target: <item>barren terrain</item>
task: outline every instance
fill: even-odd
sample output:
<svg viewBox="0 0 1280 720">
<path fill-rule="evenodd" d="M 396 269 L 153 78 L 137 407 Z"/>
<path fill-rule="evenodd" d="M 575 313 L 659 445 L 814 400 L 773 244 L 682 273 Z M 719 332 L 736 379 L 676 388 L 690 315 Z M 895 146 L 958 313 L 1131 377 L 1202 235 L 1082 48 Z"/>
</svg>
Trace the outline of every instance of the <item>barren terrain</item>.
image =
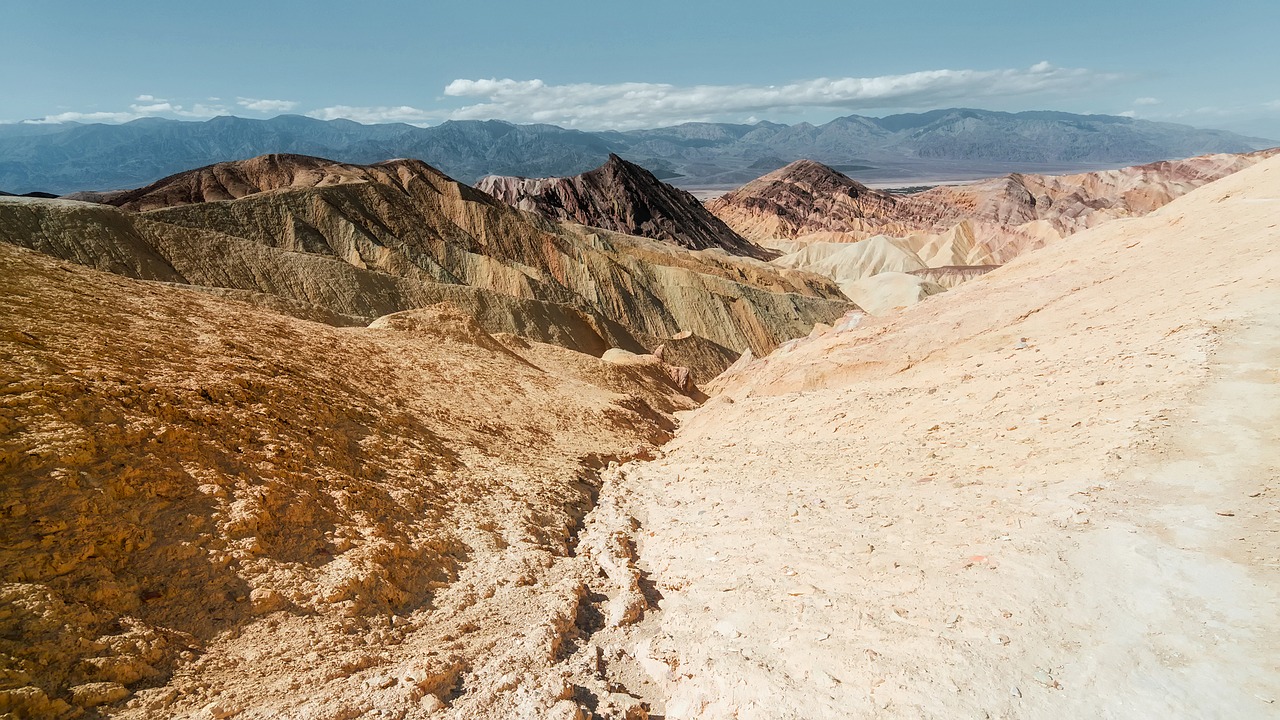
<svg viewBox="0 0 1280 720">
<path fill-rule="evenodd" d="M 645 454 L 670 434 L 672 411 L 694 407 L 657 362 L 611 362 L 550 345 L 488 334 L 448 304 L 383 317 L 367 328 L 333 328 L 182 288 L 112 276 L 0 243 L 4 293 L 0 300 L 0 475 L 4 482 L 1 510 L 0 711 L 18 717 L 69 717 L 85 710 L 118 712 L 128 717 L 421 717 L 448 703 L 458 717 L 552 716 L 557 703 L 572 718 L 571 690 L 554 666 L 580 612 L 588 613 L 593 586 L 607 589 L 578 533 L 598 491 L 597 471 L 611 460 Z"/>
<path fill-rule="evenodd" d="M 488 329 L 471 306 L 438 302 L 342 327 L 300 310 L 307 293 L 267 302 L 253 282 L 198 288 L 183 283 L 216 267 L 197 240 L 234 248 L 287 200 L 395 195 L 365 182 L 266 193 L 138 215 L 80 204 L 8 200 L 10 241 L 65 255 L 63 259 L 0 243 L 0 598 L 0 712 L 16 717 L 229 718 L 672 718 L 953 717 L 1046 718 L 1280 718 L 1280 373 L 1280 158 L 1272 158 L 1194 191 L 1139 219 L 1119 219 L 1082 231 L 906 309 L 872 317 L 856 310 L 758 359 L 749 352 L 700 393 L 671 363 L 713 366 L 729 359 L 646 304 L 608 309 L 623 320 L 662 326 L 663 358 L 616 347 L 591 353 Z M 710 288 L 733 288 L 762 309 L 730 301 L 733 333 L 780 338 L 810 280 L 714 255 L 691 255 L 586 230 L 542 224 L 443 184 L 454 217 L 551 241 L 572 236 L 574 251 L 521 257 L 619 256 L 656 277 L 699 278 L 706 293 L 683 294 L 684 281 L 665 281 L 673 313 L 694 313 Z M 596 298 L 593 278 L 616 278 L 618 298 L 641 273 L 549 274 Z M 362 240 L 357 255 L 396 268 L 388 241 Z M 269 254 L 301 267 L 337 264 L 288 247 Z M 729 277 L 757 278 L 785 292 L 739 290 Z M 235 233 L 172 234 L 198 220 Z M 260 285 L 252 254 L 226 256 Z M 526 236 L 474 234 L 497 244 Z"/>
<path fill-rule="evenodd" d="M 1279 229 L 1280 161 L 1270 160 L 1198 191 L 1149 216 L 1085 231 L 891 317 L 871 318 L 780 349 L 767 359 L 734 368 L 710 403 L 691 414 L 660 460 L 623 467 L 630 512 L 639 520 L 639 563 L 660 593 L 660 610 L 624 646 L 654 669 L 655 697 L 667 718 L 950 717 L 1037 718 L 1280 717 L 1280 691 L 1280 522 L 1276 521 L 1280 478 L 1280 285 Z"/>
</svg>

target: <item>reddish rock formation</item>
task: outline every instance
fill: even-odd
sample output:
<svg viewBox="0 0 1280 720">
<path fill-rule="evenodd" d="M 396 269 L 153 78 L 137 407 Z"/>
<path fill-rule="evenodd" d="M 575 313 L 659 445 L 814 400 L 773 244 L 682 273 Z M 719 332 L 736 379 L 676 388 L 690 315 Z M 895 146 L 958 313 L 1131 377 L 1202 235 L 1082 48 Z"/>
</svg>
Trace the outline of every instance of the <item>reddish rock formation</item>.
<svg viewBox="0 0 1280 720">
<path fill-rule="evenodd" d="M 660 240 L 696 250 L 718 248 L 733 254 L 766 259 L 777 255 L 744 239 L 708 210 L 691 194 L 662 182 L 644 168 L 612 155 L 606 164 L 592 171 L 569 178 L 527 178 L 496 176 L 485 177 L 477 184 L 478 188 L 511 205 L 556 220 L 567 221 Z"/>
<path fill-rule="evenodd" d="M 820 163 L 810 160 L 799 160 L 708 203 L 707 208 L 742 236 L 757 241 L 772 238 L 793 238 L 817 232 L 830 231 L 844 232 L 857 229 L 870 230 L 896 218 L 899 199 L 891 194 L 871 189 Z"/>
<path fill-rule="evenodd" d="M 943 233 L 965 220 L 971 225 L 975 241 L 996 263 L 1003 263 L 1028 250 L 1111 219 L 1144 215 L 1196 188 L 1250 166 L 1280 152 L 1274 149 L 1242 154 L 1215 154 L 1107 171 L 1059 176 L 1013 174 L 964 185 L 936 187 L 915 195 L 895 196 L 868 188 L 816 162 L 801 160 L 708 203 L 708 208 L 741 235 L 757 242 L 772 238 L 792 239 L 819 232 L 845 232 L 851 242 L 877 234 L 903 236 L 918 232 Z"/>
</svg>

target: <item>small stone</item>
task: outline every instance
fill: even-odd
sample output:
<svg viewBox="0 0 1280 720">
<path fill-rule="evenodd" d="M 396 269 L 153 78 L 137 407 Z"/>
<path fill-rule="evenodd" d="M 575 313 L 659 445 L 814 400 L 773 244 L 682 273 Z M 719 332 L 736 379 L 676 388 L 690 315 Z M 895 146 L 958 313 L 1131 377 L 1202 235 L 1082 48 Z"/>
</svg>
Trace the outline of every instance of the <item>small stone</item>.
<svg viewBox="0 0 1280 720">
<path fill-rule="evenodd" d="M 241 709 L 228 700 L 217 700 L 204 707 L 205 714 L 217 720 L 234 716 L 239 713 Z"/>
<path fill-rule="evenodd" d="M 1033 679 L 1037 682 L 1047 687 L 1054 688 L 1060 687 L 1057 682 L 1048 672 L 1038 669 L 1033 675 Z"/>
<path fill-rule="evenodd" d="M 584 716 L 581 709 L 577 704 L 570 700 L 561 700 L 550 708 L 543 717 L 549 720 L 584 720 Z"/>
<path fill-rule="evenodd" d="M 1022 696 L 1020 689 L 1016 686 L 1012 686 L 1010 691 L 1012 696 L 1016 698 L 1021 698 Z"/>
<path fill-rule="evenodd" d="M 82 707 L 91 707 L 116 702 L 130 696 L 130 691 L 121 684 L 113 682 L 95 682 L 75 686 L 70 689 L 72 702 Z"/>
<path fill-rule="evenodd" d="M 1010 643 L 1010 639 L 1007 635 L 1001 634 L 992 634 L 989 639 L 993 644 L 1000 645 L 1007 645 Z"/>
<path fill-rule="evenodd" d="M 430 714 L 436 712 L 444 707 L 444 703 L 435 695 L 427 694 L 422 697 L 419 701 L 419 705 L 423 711 Z"/>
<path fill-rule="evenodd" d="M 649 716 L 645 703 L 640 699 L 625 693 L 617 692 L 610 694 L 607 704 L 611 706 L 612 716 L 624 720 L 648 720 Z"/>
<path fill-rule="evenodd" d="M 1232 511 L 1228 510 L 1220 510 L 1216 512 L 1217 515 L 1227 517 L 1232 517 L 1236 514 Z"/>
<path fill-rule="evenodd" d="M 733 625 L 726 621 L 722 621 L 716 624 L 715 629 L 717 633 L 729 639 L 735 639 L 741 636 L 740 632 L 736 630 Z"/>
</svg>

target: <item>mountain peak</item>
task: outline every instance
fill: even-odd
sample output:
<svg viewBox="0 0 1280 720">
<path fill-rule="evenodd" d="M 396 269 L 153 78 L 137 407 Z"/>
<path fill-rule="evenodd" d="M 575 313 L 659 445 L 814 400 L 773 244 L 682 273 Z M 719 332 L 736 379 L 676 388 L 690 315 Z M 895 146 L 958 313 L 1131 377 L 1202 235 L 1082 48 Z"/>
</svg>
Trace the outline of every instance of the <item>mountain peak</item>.
<svg viewBox="0 0 1280 720">
<path fill-rule="evenodd" d="M 117 206 L 128 210 L 143 211 L 188 204 L 236 199 L 267 191 L 361 182 L 403 182 L 387 176 L 402 169 L 415 176 L 432 175 L 444 177 L 438 170 L 418 160 L 397 159 L 366 166 L 344 163 L 318 157 L 288 153 L 270 153 L 246 159 L 213 164 L 169 176 L 142 188 L 108 193 L 83 194 L 83 199 Z"/>
<path fill-rule="evenodd" d="M 538 213 L 555 220 L 563 220 L 668 242 L 692 249 L 718 248 L 735 255 L 768 258 L 774 254 L 743 239 L 712 214 L 692 195 L 660 181 L 648 170 L 611 152 L 606 163 L 595 169 L 574 177 L 537 179 L 491 176 L 481 179 L 478 188 L 513 206 Z"/>
<path fill-rule="evenodd" d="M 814 230 L 843 230 L 851 221 L 883 215 L 891 211 L 897 201 L 893 195 L 868 188 L 828 166 L 809 159 L 802 159 L 791 163 L 709 203 L 707 208 L 743 237 L 756 241 L 772 238 L 794 237 L 804 228 Z"/>
<path fill-rule="evenodd" d="M 741 193 L 748 195 L 766 190 L 770 186 L 781 184 L 790 185 L 802 185 L 821 192 L 833 191 L 842 192 L 855 196 L 868 193 L 887 195 L 873 190 L 829 166 L 810 159 L 800 159 L 761 177 L 731 194 Z"/>
</svg>

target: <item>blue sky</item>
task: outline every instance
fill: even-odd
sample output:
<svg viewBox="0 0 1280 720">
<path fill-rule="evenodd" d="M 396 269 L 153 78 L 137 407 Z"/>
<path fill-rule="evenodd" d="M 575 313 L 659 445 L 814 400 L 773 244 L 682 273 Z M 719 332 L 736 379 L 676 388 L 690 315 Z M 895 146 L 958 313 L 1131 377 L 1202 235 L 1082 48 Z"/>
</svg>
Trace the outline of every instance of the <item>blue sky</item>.
<svg viewBox="0 0 1280 720">
<path fill-rule="evenodd" d="M 492 118 L 594 129 L 654 126 L 690 120 L 819 122 L 850 113 L 874 115 L 955 106 L 1009 110 L 1042 109 L 1120 114 L 1249 132 L 1280 139 L 1280 2 L 1270 0 L 1220 2 L 1120 0 L 1049 3 L 1003 0 L 876 2 L 713 0 L 622 2 L 568 0 L 460 2 L 221 1 L 216 3 L 48 0 L 5 4 L 0 60 L 0 122 L 39 119 L 119 122 L 146 115 L 198 119 L 224 114 L 267 118 L 287 111 L 316 117 L 434 124 L 447 119 Z"/>
</svg>

